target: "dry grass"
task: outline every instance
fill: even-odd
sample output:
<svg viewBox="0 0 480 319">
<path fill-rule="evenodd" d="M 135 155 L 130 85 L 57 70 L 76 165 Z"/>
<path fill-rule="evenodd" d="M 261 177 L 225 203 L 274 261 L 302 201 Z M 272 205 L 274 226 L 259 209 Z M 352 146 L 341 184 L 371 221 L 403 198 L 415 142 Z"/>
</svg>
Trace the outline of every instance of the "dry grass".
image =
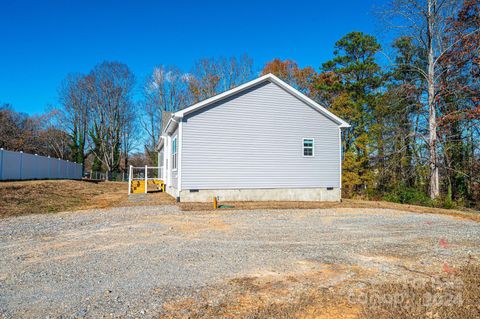
<svg viewBox="0 0 480 319">
<path fill-rule="evenodd" d="M 260 319 L 272 318 L 285 319 L 297 318 L 326 319 L 335 319 L 339 318 L 346 319 L 351 319 L 358 318 L 359 307 L 350 305 L 344 300 L 340 300 L 336 297 L 327 289 L 304 292 L 292 298 L 288 301 L 275 301 L 248 297 L 244 296 L 238 300 L 223 304 L 219 307 L 205 308 L 203 313 L 198 313 L 193 316 L 189 316 L 186 318 L 237 318 Z"/>
<path fill-rule="evenodd" d="M 231 206 L 231 208 L 226 208 L 221 210 L 227 210 L 231 209 L 240 210 L 271 209 L 318 209 L 341 208 L 375 208 L 390 209 L 418 213 L 444 214 L 476 221 L 480 223 L 480 212 L 471 210 L 453 210 L 401 204 L 383 201 L 371 201 L 361 200 L 345 199 L 340 202 L 296 202 L 292 201 L 284 202 L 267 201 L 263 202 L 221 202 L 220 205 Z M 213 203 L 179 203 L 181 210 L 188 211 L 207 211 L 212 210 Z"/>
<path fill-rule="evenodd" d="M 129 201 L 127 191 L 127 183 L 105 182 L 95 183 L 83 181 L 59 180 L 4 182 L 0 183 L 0 218 L 37 213 L 52 213 L 71 210 L 76 210 L 125 206 L 148 205 L 156 205 L 168 203 L 173 203 L 174 199 L 167 195 L 159 193 L 153 194 L 149 194 L 147 200 L 135 202 Z"/>
<path fill-rule="evenodd" d="M 355 272 L 357 277 L 342 282 L 334 287 L 327 288 L 316 285 L 326 278 L 320 273 L 315 275 L 288 277 L 276 280 L 260 280 L 256 278 L 245 278 L 234 280 L 230 283 L 235 286 L 228 294 L 220 294 L 219 301 L 211 302 L 219 297 L 213 296 L 211 290 L 198 299 L 189 298 L 163 305 L 166 312 L 161 318 L 224 318 L 239 319 L 292 318 L 331 319 L 336 318 L 355 319 L 405 319 L 436 318 L 441 319 L 480 318 L 480 264 L 471 263 L 461 268 L 453 274 L 434 274 L 431 278 L 415 281 L 411 278 L 402 282 L 387 282 L 375 285 L 369 284 L 361 286 L 357 284 L 366 281 L 368 274 Z M 301 283 L 309 285 L 308 289 L 295 289 L 295 285 L 301 285 Z"/>
<path fill-rule="evenodd" d="M 200 293 L 199 298 L 189 298 L 173 301 L 163 305 L 164 313 L 160 318 L 187 318 L 191 319 L 207 318 L 254 319 L 277 318 L 281 319 L 294 318 L 330 319 L 337 318 L 352 319 L 357 317 L 361 306 L 349 304 L 346 298 L 338 297 L 338 288 L 325 288 L 320 286 L 331 280 L 337 279 L 351 271 L 348 267 L 337 265 L 331 265 L 321 271 L 292 274 L 274 275 L 270 274 L 234 279 L 229 282 L 231 290 L 217 292 L 214 287 Z M 311 288 L 304 289 L 305 283 Z"/>
<path fill-rule="evenodd" d="M 366 288 L 367 303 L 363 304 L 360 318 L 365 319 L 375 318 L 380 319 L 400 318 L 405 319 L 419 319 L 428 318 L 449 319 L 472 318 L 480 318 L 480 264 L 471 263 L 450 274 L 442 274 L 425 281 L 390 282 L 379 285 L 371 285 Z"/>
</svg>

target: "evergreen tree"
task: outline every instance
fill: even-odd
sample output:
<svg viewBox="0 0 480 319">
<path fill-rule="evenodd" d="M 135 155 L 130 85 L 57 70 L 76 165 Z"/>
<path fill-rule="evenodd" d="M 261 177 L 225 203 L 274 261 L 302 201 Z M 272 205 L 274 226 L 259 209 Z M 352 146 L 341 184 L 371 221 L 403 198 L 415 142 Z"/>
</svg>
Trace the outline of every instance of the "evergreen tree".
<svg viewBox="0 0 480 319">
<path fill-rule="evenodd" d="M 381 48 L 375 37 L 359 32 L 351 32 L 335 43 L 334 59 L 323 64 L 321 69 L 323 75 L 317 83 L 317 91 L 331 91 L 335 96 L 331 98 L 331 110 L 353 126 L 343 132 L 345 137 L 343 145 L 344 156 L 343 169 L 343 188 L 347 195 L 355 193 L 363 195 L 374 186 L 374 173 L 373 168 L 375 161 L 383 152 L 380 132 L 375 126 L 381 122 L 378 106 L 381 95 L 379 91 L 383 81 L 381 69 L 374 58 Z M 332 77 L 338 80 L 330 81 L 324 81 L 324 79 L 332 79 Z"/>
</svg>

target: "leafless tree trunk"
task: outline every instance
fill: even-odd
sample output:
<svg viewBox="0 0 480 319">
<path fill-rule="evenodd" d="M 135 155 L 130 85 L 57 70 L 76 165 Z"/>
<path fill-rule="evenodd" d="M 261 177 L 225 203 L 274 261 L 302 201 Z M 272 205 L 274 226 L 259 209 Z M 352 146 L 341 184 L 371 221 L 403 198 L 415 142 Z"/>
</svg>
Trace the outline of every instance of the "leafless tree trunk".
<svg viewBox="0 0 480 319">
<path fill-rule="evenodd" d="M 430 177 L 430 197 L 435 200 L 440 194 L 439 167 L 438 157 L 437 118 L 437 103 L 439 91 L 439 73 L 437 63 L 448 50 L 444 33 L 446 26 L 451 15 L 459 5 L 459 0 L 444 0 L 440 1 L 434 0 L 394 0 L 384 15 L 389 20 L 388 25 L 391 21 L 400 22 L 401 25 L 395 25 L 391 27 L 401 30 L 401 34 L 412 38 L 417 46 L 423 49 L 425 53 L 425 68 L 412 66 L 412 71 L 417 72 L 424 78 L 426 85 L 426 111 L 428 115 L 428 121 L 427 125 L 428 137 L 426 140 L 428 142 Z"/>
<path fill-rule="evenodd" d="M 427 63 L 428 108 L 429 114 L 428 119 L 429 142 L 430 164 L 430 197 L 433 199 L 437 198 L 440 194 L 438 161 L 437 146 L 437 117 L 435 96 L 436 94 L 435 89 L 435 61 L 433 40 L 435 36 L 434 32 L 435 28 L 435 20 L 436 18 L 434 12 L 437 8 L 437 0 L 428 0 L 427 11 L 427 38 L 426 45 L 428 54 Z"/>
</svg>

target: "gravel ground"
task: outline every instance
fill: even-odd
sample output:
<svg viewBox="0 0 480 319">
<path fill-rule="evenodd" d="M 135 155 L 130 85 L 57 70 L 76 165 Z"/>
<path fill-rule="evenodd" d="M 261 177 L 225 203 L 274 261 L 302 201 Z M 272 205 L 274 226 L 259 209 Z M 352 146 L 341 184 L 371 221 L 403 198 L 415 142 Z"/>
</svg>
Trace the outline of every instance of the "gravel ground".
<svg viewBox="0 0 480 319">
<path fill-rule="evenodd" d="M 442 215 L 419 214 L 377 209 L 278 210 L 211 212 L 181 212 L 174 206 L 135 207 L 25 216 L 0 220 L 0 317 L 13 318 L 138 317 L 154 317 L 161 313 L 165 302 L 194 295 L 209 287 L 220 289 L 231 279 L 272 274 L 288 274 L 314 271 L 332 264 L 374 269 L 382 276 L 397 276 L 407 269 L 439 269 L 446 263 L 452 267 L 465 261 L 468 256 L 480 257 L 480 223 Z"/>
</svg>

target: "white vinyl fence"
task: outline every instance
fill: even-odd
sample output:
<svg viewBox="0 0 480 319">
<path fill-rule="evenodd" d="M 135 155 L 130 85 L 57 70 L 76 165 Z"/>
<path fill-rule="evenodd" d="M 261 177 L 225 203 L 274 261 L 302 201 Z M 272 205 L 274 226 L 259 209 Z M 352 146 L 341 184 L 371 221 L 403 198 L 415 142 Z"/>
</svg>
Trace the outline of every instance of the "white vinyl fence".
<svg viewBox="0 0 480 319">
<path fill-rule="evenodd" d="M 7 151 L 0 148 L 0 180 L 16 180 L 39 179 L 82 179 L 82 165 L 68 161 L 20 152 Z"/>
</svg>

